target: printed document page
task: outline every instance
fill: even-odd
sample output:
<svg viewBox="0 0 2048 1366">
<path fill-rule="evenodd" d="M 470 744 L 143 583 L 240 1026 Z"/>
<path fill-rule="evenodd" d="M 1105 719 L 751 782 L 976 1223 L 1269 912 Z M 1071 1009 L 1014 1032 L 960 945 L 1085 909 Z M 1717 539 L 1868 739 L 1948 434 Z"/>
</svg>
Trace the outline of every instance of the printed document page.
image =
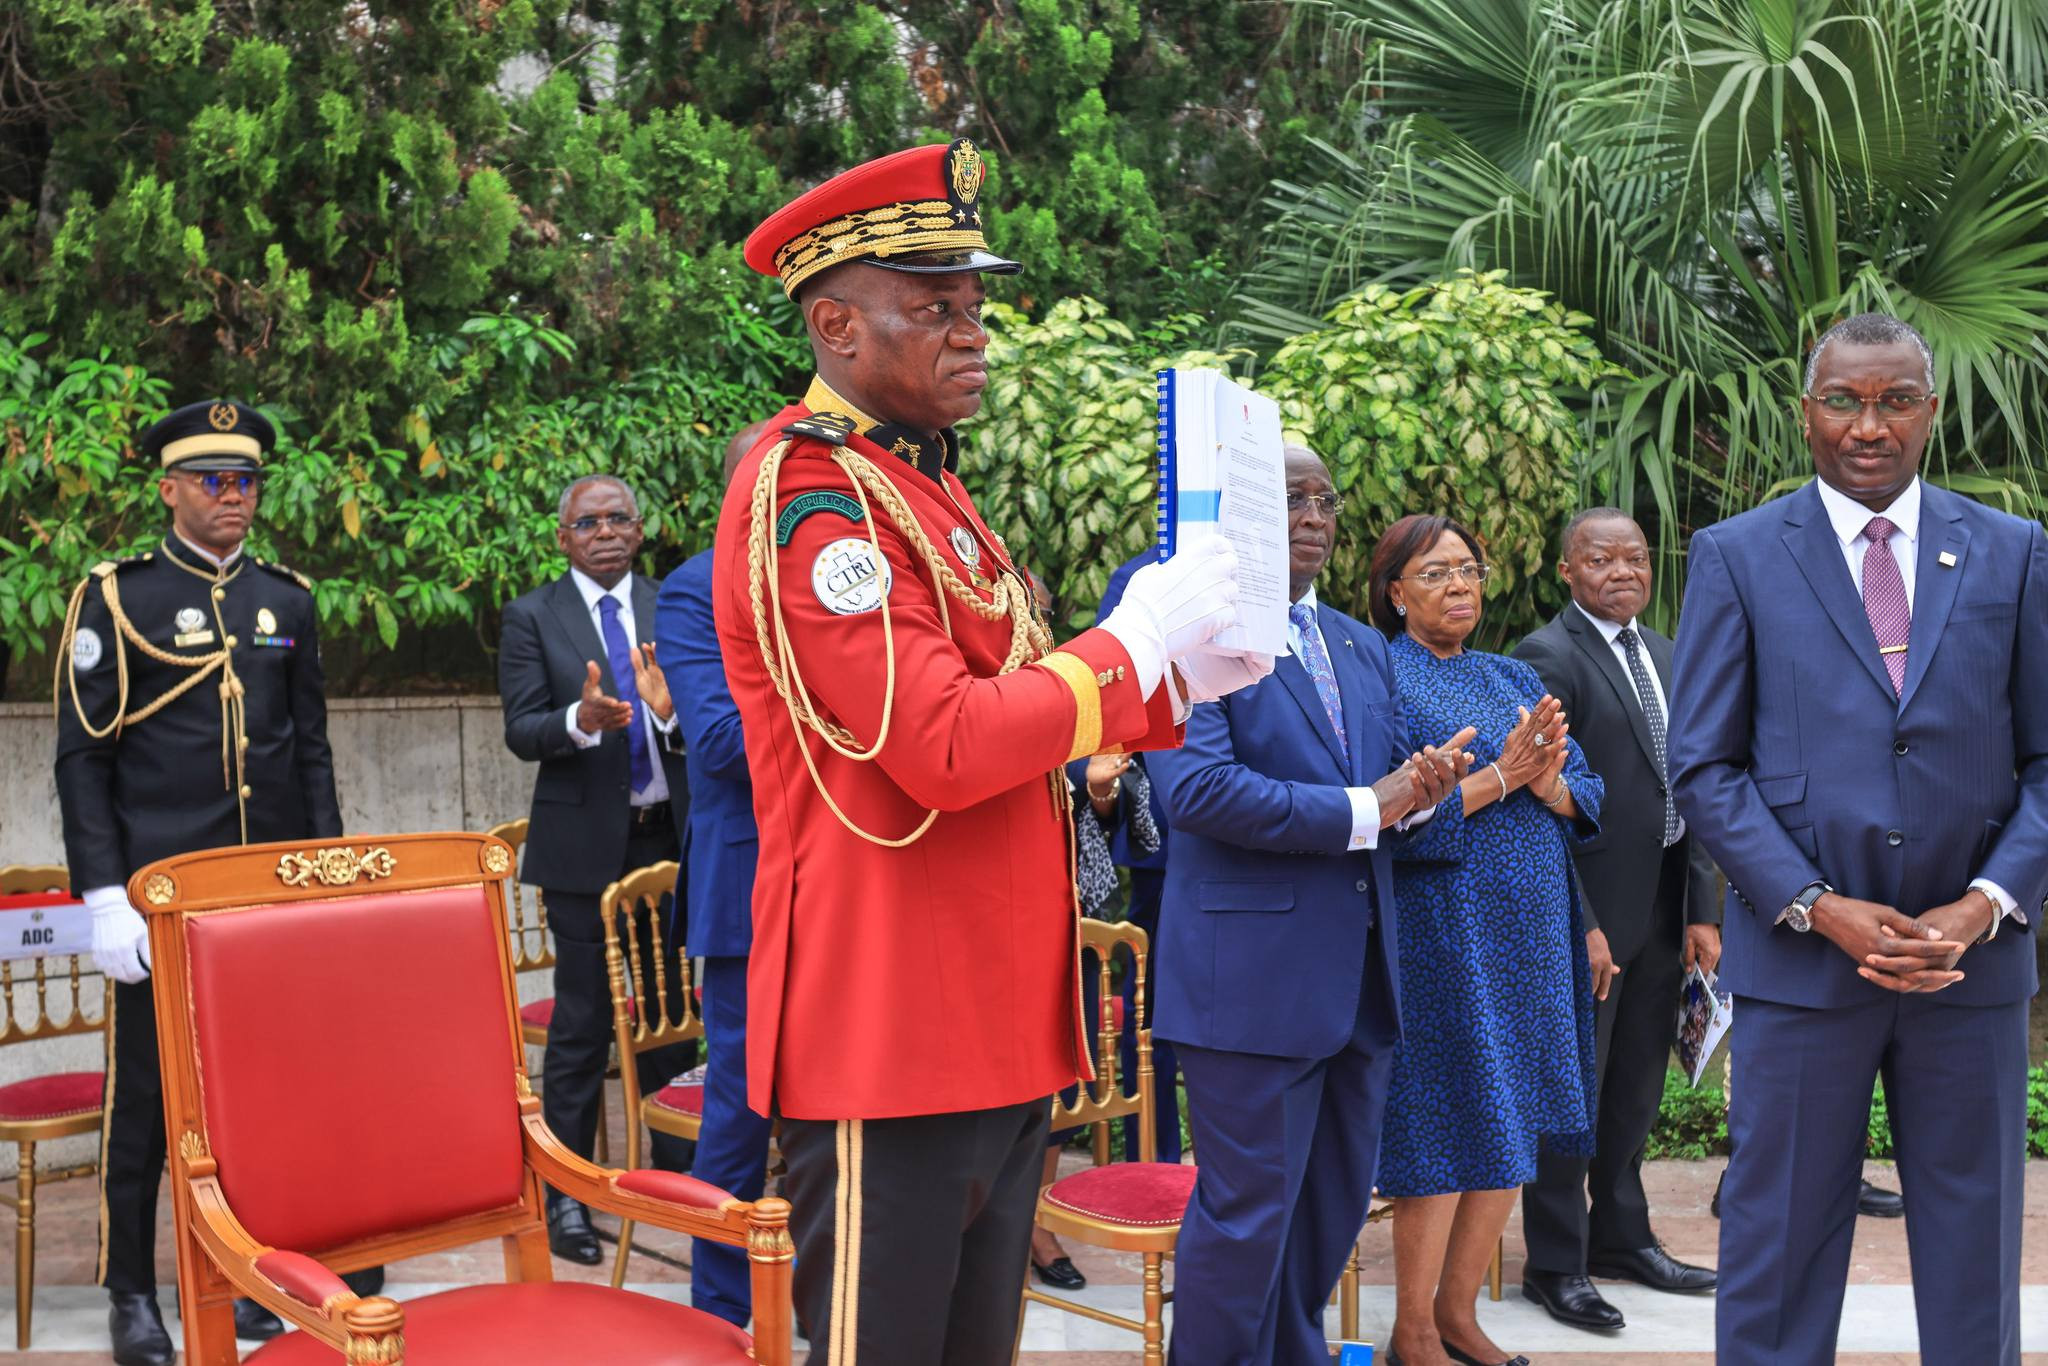
<svg viewBox="0 0 2048 1366">
<path fill-rule="evenodd" d="M 1277 403 L 1213 371 L 1185 369 L 1175 372 L 1173 436 L 1177 488 L 1170 515 L 1177 518 L 1175 544 L 1210 526 L 1230 540 L 1238 555 L 1239 625 L 1217 637 L 1219 645 L 1276 656 L 1287 654 L 1288 538 L 1282 433 Z"/>
</svg>

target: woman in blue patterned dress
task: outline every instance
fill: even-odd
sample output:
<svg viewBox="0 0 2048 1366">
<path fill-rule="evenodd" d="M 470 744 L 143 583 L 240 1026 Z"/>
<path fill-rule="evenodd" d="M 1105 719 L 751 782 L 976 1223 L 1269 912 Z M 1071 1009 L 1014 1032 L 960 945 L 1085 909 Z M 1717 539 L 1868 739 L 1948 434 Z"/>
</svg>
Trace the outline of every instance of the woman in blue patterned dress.
<svg viewBox="0 0 2048 1366">
<path fill-rule="evenodd" d="M 1434 742 L 1468 724 L 1476 727 L 1471 774 L 1396 853 L 1402 1040 L 1389 1093 L 1377 1185 L 1399 1203 L 1393 1220 L 1398 1315 L 1389 1360 L 1403 1366 L 1493 1365 L 1507 1357 L 1478 1327 L 1474 1302 L 1521 1185 L 1534 1177 L 1539 1147 L 1589 1155 L 1595 1111 L 1594 1030 L 1590 976 L 1568 841 L 1595 835 L 1603 784 L 1589 770 L 1558 705 L 1526 663 L 1463 646 L 1481 618 L 1485 557 L 1476 536 L 1446 517 L 1410 516 L 1393 525 L 1375 549 L 1370 591 L 1373 620 L 1388 634 L 1396 682 L 1414 741 Z"/>
</svg>

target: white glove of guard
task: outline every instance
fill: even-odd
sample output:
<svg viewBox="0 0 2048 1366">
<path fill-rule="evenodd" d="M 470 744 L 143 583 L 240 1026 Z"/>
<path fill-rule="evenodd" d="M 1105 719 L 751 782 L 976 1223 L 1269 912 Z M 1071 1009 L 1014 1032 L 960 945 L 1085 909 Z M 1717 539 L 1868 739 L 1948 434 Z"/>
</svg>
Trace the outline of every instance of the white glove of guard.
<svg viewBox="0 0 2048 1366">
<path fill-rule="evenodd" d="M 115 886 L 88 890 L 82 897 L 92 916 L 93 959 L 100 971 L 110 979 L 129 984 L 139 983 L 150 975 L 150 950 L 144 918 L 128 901 L 123 888 Z"/>
<path fill-rule="evenodd" d="M 1276 663 L 1273 655 L 1208 645 L 1173 661 L 1186 688 L 1186 701 L 1190 703 L 1212 702 L 1259 681 L 1273 672 Z"/>
<path fill-rule="evenodd" d="M 1142 695 L 1149 698 L 1163 676 L 1168 660 L 1185 656 L 1237 622 L 1237 556 L 1223 536 L 1212 533 L 1184 547 L 1169 560 L 1145 565 L 1132 574 L 1120 603 L 1100 625 L 1116 638 L 1130 654 Z"/>
</svg>

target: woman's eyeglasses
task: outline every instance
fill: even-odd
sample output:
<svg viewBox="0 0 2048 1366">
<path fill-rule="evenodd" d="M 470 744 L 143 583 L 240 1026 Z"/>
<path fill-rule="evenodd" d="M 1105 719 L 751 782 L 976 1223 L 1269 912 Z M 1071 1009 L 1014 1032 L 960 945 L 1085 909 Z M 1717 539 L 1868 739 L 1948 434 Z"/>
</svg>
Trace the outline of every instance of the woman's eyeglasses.
<svg viewBox="0 0 2048 1366">
<path fill-rule="evenodd" d="M 194 472 L 187 475 L 190 480 L 198 485 L 210 499 L 218 499 L 226 489 L 232 488 L 243 497 L 253 497 L 260 490 L 261 482 L 260 477 L 252 473 L 208 472 L 202 473 Z"/>
<path fill-rule="evenodd" d="M 1399 576 L 1403 580 L 1415 581 L 1432 590 L 1444 587 L 1455 576 L 1474 585 L 1482 583 L 1490 571 L 1490 566 L 1484 563 L 1469 561 L 1453 567 L 1440 566 L 1432 567 L 1416 574 Z"/>
<path fill-rule="evenodd" d="M 620 512 L 616 512 L 599 516 L 587 516 L 578 518 L 564 524 L 578 536 L 588 536 L 594 534 L 600 525 L 607 526 L 616 532 L 623 533 L 641 524 L 642 518 L 637 515 Z"/>
<path fill-rule="evenodd" d="M 1900 392 L 1887 392 L 1870 401 L 1852 393 L 1835 392 L 1822 395 L 1807 395 L 1829 420 L 1852 421 L 1860 417 L 1865 407 L 1874 405 L 1882 421 L 1895 424 L 1907 422 L 1931 399 L 1931 395 Z"/>
</svg>

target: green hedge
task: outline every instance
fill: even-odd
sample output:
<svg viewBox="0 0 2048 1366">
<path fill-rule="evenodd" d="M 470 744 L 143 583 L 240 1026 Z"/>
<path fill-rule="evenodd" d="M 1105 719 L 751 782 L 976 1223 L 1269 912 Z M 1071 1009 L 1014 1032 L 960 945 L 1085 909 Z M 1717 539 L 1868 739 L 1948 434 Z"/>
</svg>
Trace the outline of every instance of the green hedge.
<svg viewBox="0 0 2048 1366">
<path fill-rule="evenodd" d="M 1647 1142 L 1646 1157 L 1696 1159 L 1729 1153 L 1723 1088 L 1713 1080 L 1693 1088 L 1675 1068 L 1668 1073 L 1658 1119 Z M 2048 1158 L 2048 1064 L 2031 1068 L 2028 1081 L 2027 1124 L 2027 1150 L 2030 1157 Z M 1870 1157 L 1884 1159 L 1895 1157 L 1894 1142 L 1881 1082 L 1874 1092 L 1868 1126 L 1868 1149 Z M 1719 1074 L 1712 1068 L 1709 1077 Z"/>
</svg>

